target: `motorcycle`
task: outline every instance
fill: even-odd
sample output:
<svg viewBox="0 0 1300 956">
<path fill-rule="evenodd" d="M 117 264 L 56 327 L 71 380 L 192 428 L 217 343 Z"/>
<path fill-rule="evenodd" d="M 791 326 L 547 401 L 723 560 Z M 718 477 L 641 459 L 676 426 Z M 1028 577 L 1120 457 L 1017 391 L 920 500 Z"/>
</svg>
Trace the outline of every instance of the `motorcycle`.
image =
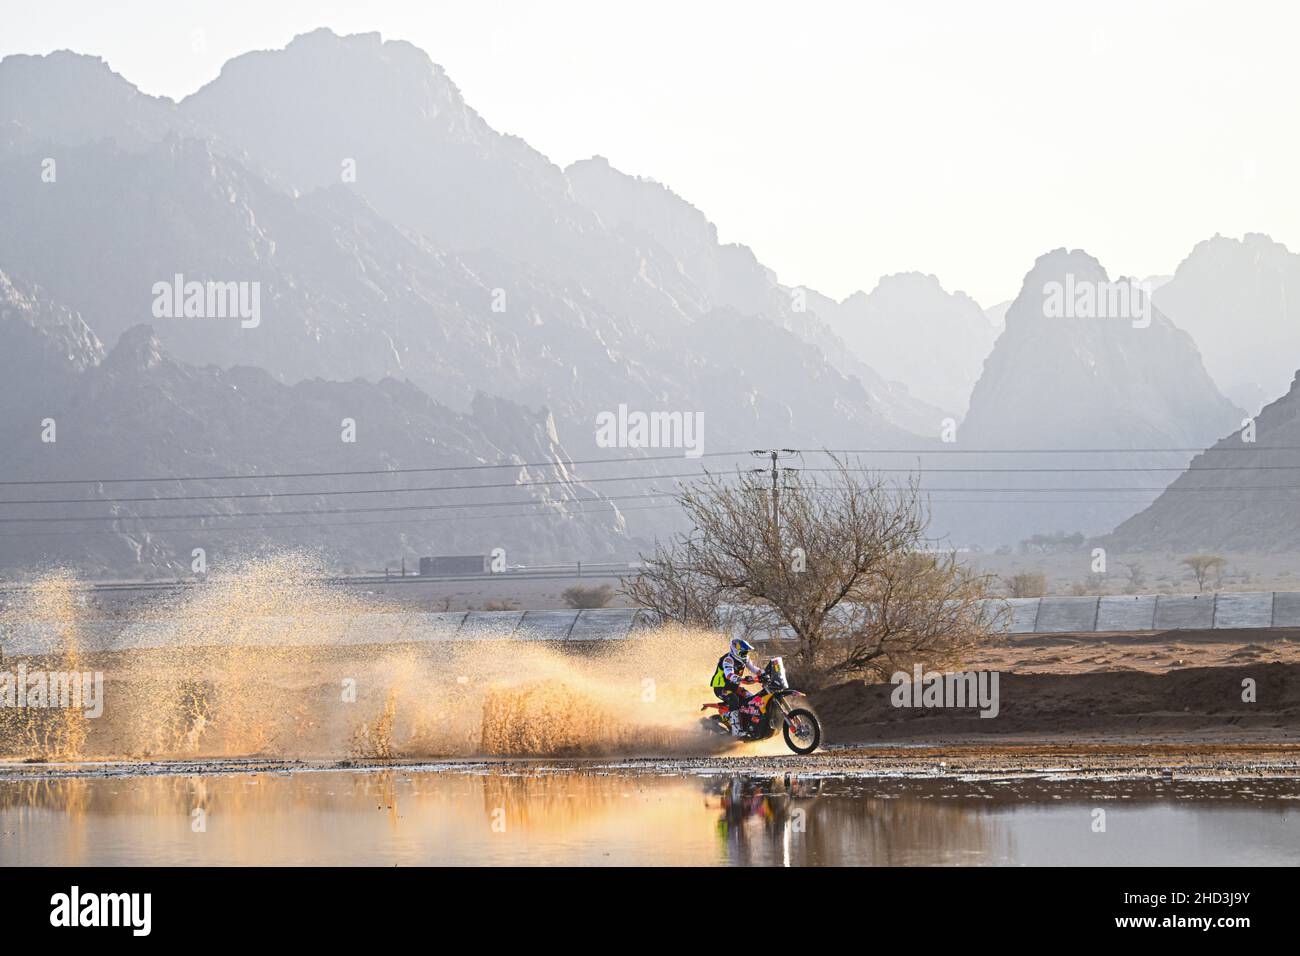
<svg viewBox="0 0 1300 956">
<path fill-rule="evenodd" d="M 702 726 L 710 732 L 731 736 L 731 720 L 740 720 L 744 731 L 738 739 L 753 741 L 767 739 L 780 730 L 788 747 L 796 754 L 808 755 L 820 746 L 822 738 L 821 724 L 804 693 L 790 689 L 782 657 L 773 657 L 758 677 L 762 690 L 746 700 L 738 712 L 733 712 L 724 702 L 708 703 L 701 706 L 701 710 L 716 709 L 717 713 L 700 719 Z"/>
</svg>

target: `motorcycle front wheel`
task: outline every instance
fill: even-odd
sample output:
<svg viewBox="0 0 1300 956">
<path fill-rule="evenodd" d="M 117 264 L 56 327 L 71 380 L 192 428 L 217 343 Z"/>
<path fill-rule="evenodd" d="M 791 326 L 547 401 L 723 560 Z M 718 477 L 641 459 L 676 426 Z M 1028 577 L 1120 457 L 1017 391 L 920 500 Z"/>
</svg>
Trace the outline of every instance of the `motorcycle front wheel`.
<svg viewBox="0 0 1300 956">
<path fill-rule="evenodd" d="M 783 725 L 783 736 L 788 747 L 796 754 L 805 755 L 813 752 L 821 745 L 822 733 L 819 720 L 810 709 L 794 709 L 784 716 Z"/>
</svg>

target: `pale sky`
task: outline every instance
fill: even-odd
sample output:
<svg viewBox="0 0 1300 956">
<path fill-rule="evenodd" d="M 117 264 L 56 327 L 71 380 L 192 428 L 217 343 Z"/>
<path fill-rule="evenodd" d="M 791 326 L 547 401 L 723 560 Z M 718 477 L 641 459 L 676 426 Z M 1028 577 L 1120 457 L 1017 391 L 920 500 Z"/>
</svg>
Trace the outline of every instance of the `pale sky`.
<svg viewBox="0 0 1300 956">
<path fill-rule="evenodd" d="M 520 135 L 560 165 L 598 153 L 622 170 L 662 181 L 706 212 L 724 240 L 744 242 L 788 284 L 806 284 L 837 297 L 874 285 L 880 275 L 909 269 L 935 273 L 948 289 L 964 289 L 986 306 L 1014 295 L 1036 256 L 1058 246 L 1087 249 L 1114 274 L 1168 274 L 1201 238 L 1259 231 L 1300 250 L 1300 116 L 1300 5 L 1286 2 L 1164 2 L 1136 0 L 847 3 L 665 0 L 304 3 L 281 0 L 66 2 L 6 3 L 0 55 L 68 49 L 98 55 L 142 90 L 179 99 L 215 77 L 224 61 L 246 50 L 282 47 L 296 34 L 321 26 L 411 40 L 445 68 L 469 101 L 496 129 Z"/>
</svg>

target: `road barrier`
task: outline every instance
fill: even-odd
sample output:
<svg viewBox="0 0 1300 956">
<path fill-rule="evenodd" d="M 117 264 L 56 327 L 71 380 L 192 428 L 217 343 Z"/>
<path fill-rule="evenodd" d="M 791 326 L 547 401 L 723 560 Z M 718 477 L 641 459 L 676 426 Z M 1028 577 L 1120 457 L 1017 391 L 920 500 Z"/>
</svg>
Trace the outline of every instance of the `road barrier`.
<svg viewBox="0 0 1300 956">
<path fill-rule="evenodd" d="M 395 644 L 439 641 L 528 640 L 588 642 L 626 639 L 653 624 L 648 612 L 637 609 L 605 608 L 601 609 L 432 612 L 393 611 L 345 615 L 308 614 L 300 617 L 174 617 L 136 621 L 120 619 L 78 621 L 72 628 L 80 647 L 91 652 L 187 646 L 285 646 Z M 1117 595 L 987 600 L 988 610 L 997 614 L 1006 633 L 1016 635 L 1067 633 L 1123 633 L 1192 630 L 1300 628 L 1300 592 L 1226 592 L 1194 595 Z M 49 653 L 59 648 L 56 629 L 31 622 L 12 624 L 0 638 L 0 651 L 9 655 Z M 745 628 L 742 607 L 723 607 L 724 629 L 758 641 L 783 634 Z"/>
</svg>

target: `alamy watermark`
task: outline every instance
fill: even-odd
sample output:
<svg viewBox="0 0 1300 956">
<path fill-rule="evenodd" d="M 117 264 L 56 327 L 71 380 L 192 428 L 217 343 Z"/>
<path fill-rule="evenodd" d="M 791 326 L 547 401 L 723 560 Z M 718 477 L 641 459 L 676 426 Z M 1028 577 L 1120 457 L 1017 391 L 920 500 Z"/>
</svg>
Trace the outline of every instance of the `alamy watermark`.
<svg viewBox="0 0 1300 956">
<path fill-rule="evenodd" d="M 56 893 L 50 897 L 51 910 L 49 921 L 51 926 L 63 928 L 88 927 L 122 927 L 131 929 L 135 937 L 150 936 L 152 895 L 148 892 L 98 893 L 81 891 L 80 886 L 72 885 L 68 893 Z"/>
<path fill-rule="evenodd" d="M 1122 279 L 1114 282 L 1079 278 L 1072 273 L 1067 273 L 1064 282 L 1054 280 L 1046 282 L 1043 287 L 1043 315 L 1047 318 L 1120 319 L 1129 320 L 1134 328 L 1146 328 L 1151 324 L 1153 286 L 1150 282 Z"/>
<path fill-rule="evenodd" d="M 83 710 L 86 718 L 97 718 L 102 715 L 104 699 L 103 672 L 80 672 L 28 670 L 26 663 L 19 663 L 16 672 L 0 671 L 0 707 L 15 709 L 35 708 L 40 709 L 68 709 Z"/>
<path fill-rule="evenodd" d="M 627 404 L 620 404 L 616 412 L 602 411 L 596 415 L 596 445 L 601 448 L 682 448 L 686 458 L 697 458 L 703 455 L 704 412 L 640 411 L 629 411 Z"/>
<path fill-rule="evenodd" d="M 891 693 L 891 705 L 900 708 L 980 708 L 980 718 L 995 718 L 999 712 L 999 671 L 925 672 L 920 664 L 915 664 L 911 675 L 902 671 L 894 672 L 889 683 L 897 685 Z"/>
<path fill-rule="evenodd" d="M 155 318 L 209 318 L 213 319 L 238 318 L 242 328 L 257 328 L 260 324 L 260 281 L 186 281 L 183 274 L 177 272 L 170 281 L 156 281 L 152 287 L 153 300 L 152 313 Z"/>
</svg>

